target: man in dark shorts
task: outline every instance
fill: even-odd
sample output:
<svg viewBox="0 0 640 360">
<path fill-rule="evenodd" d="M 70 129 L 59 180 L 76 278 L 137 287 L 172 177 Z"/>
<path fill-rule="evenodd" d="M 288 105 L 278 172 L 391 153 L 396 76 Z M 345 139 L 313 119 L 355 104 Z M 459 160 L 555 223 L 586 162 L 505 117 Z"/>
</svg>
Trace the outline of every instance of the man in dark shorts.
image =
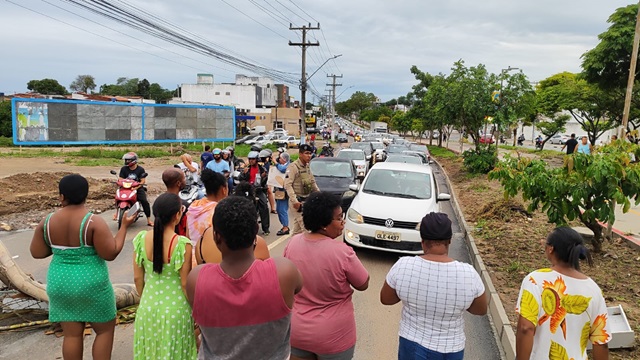
<svg viewBox="0 0 640 360">
<path fill-rule="evenodd" d="M 574 153 L 575 149 L 578 144 L 578 142 L 575 138 L 575 133 L 572 133 L 570 139 L 566 141 L 562 148 L 561 149 L 562 152 L 566 146 L 567 149 L 567 154 L 571 154 Z"/>
</svg>

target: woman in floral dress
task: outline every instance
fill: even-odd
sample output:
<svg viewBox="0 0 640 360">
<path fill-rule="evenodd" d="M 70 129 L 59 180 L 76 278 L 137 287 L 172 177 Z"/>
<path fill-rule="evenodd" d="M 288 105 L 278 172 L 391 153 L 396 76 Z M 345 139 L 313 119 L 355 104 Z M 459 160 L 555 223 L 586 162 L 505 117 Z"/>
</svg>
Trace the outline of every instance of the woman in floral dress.
<svg viewBox="0 0 640 360">
<path fill-rule="evenodd" d="M 536 270 L 525 277 L 522 283 L 516 310 L 519 314 L 516 338 L 516 360 L 526 360 L 587 359 L 586 349 L 589 341 L 593 344 L 592 359 L 597 360 L 608 359 L 608 343 L 611 339 L 611 332 L 609 328 L 607 308 L 600 288 L 592 279 L 580 272 L 579 260 L 584 259 L 591 265 L 591 258 L 580 234 L 568 227 L 558 227 L 546 238 L 545 253 L 551 264 L 551 268 Z"/>
<path fill-rule="evenodd" d="M 179 236 L 173 231 L 185 210 L 178 195 L 166 193 L 159 196 L 153 204 L 153 212 L 155 219 L 153 231 L 141 231 L 133 241 L 134 249 L 134 278 L 136 287 L 141 298 L 136 317 L 134 333 L 134 359 L 169 359 L 173 360 L 184 359 L 196 359 L 197 353 L 193 319 L 191 315 L 191 309 L 186 297 L 186 279 L 191 268 L 192 246 L 190 240 L 183 236 Z"/>
</svg>

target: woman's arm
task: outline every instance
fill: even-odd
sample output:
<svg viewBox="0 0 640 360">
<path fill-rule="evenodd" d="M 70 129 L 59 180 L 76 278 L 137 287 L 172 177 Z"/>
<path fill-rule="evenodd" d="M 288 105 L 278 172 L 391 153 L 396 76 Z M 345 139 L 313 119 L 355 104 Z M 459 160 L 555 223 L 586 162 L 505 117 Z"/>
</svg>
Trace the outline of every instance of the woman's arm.
<svg viewBox="0 0 640 360">
<path fill-rule="evenodd" d="M 46 258 L 52 254 L 51 248 L 46 243 L 44 237 L 44 225 L 45 219 L 43 219 L 37 226 L 34 232 L 30 246 L 30 251 L 33 258 L 38 259 Z"/>
<path fill-rule="evenodd" d="M 135 286 L 139 296 L 142 296 L 143 291 L 145 283 L 144 279 L 145 271 L 143 266 L 139 266 L 136 262 L 136 256 L 135 251 L 133 257 L 133 262 L 134 280 Z"/>
<path fill-rule="evenodd" d="M 192 246 L 190 243 L 185 245 L 184 262 L 180 270 L 180 277 L 182 290 L 188 299 L 187 284 L 187 279 L 192 267 Z"/>
<path fill-rule="evenodd" d="M 127 228 L 134 222 L 136 215 L 131 216 L 125 215 L 122 220 L 122 224 L 115 237 L 113 236 L 106 223 L 101 217 L 97 216 L 92 217 L 92 221 L 89 225 L 92 238 L 93 245 L 98 255 L 105 260 L 110 261 L 114 260 L 122 250 L 126 236 Z"/>
<path fill-rule="evenodd" d="M 271 257 L 270 256 L 270 255 L 267 243 L 266 242 L 261 236 L 257 236 L 256 241 L 256 246 L 254 250 L 254 255 L 256 259 L 265 260 Z"/>
<path fill-rule="evenodd" d="M 529 360 L 532 351 L 534 335 L 536 330 L 535 325 L 528 320 L 521 316 L 519 316 L 516 333 L 516 360 Z"/>
<path fill-rule="evenodd" d="M 385 281 L 382 288 L 381 287 L 380 296 L 380 300 L 383 305 L 393 305 L 401 301 L 396 292 L 395 289 L 391 288 L 391 286 Z"/>
<path fill-rule="evenodd" d="M 592 352 L 593 360 L 608 360 L 609 358 L 608 344 L 595 344 L 594 342 Z"/>
<path fill-rule="evenodd" d="M 481 316 L 486 314 L 487 313 L 488 305 L 488 300 L 485 292 L 484 291 L 481 295 L 474 299 L 472 303 L 468 309 L 466 310 L 470 313 L 474 315 L 479 315 Z"/>
</svg>

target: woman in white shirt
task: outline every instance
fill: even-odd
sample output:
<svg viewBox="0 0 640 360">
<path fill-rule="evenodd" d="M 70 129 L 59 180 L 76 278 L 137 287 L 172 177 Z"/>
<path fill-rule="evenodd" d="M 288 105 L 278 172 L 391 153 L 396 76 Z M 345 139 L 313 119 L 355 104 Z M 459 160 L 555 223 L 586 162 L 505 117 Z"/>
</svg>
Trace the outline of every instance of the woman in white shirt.
<svg viewBox="0 0 640 360">
<path fill-rule="evenodd" d="M 402 301 L 403 306 L 399 333 L 400 339 L 398 359 L 403 360 L 434 358 L 450 360 L 463 360 L 465 340 L 463 315 L 465 311 L 475 315 L 486 315 L 488 302 L 483 284 L 479 275 L 471 265 L 454 260 L 447 255 L 452 236 L 451 222 L 446 214 L 432 212 L 423 218 L 420 225 L 420 231 L 424 255 L 400 258 L 388 273 L 380 294 L 380 299 L 383 305 L 392 305 Z"/>
</svg>

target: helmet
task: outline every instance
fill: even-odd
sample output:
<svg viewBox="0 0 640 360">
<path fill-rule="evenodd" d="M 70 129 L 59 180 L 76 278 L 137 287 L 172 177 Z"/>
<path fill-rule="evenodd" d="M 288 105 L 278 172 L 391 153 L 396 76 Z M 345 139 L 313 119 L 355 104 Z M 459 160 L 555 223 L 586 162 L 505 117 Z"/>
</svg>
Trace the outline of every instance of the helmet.
<svg viewBox="0 0 640 360">
<path fill-rule="evenodd" d="M 248 159 L 257 159 L 259 157 L 259 153 L 256 151 L 250 151 L 247 156 Z"/>
<path fill-rule="evenodd" d="M 262 150 L 262 146 L 259 144 L 253 144 L 250 149 L 250 151 L 254 151 L 258 152 Z"/>
<path fill-rule="evenodd" d="M 219 148 L 215 148 L 212 153 L 214 154 L 212 155 L 220 155 L 221 153 L 221 149 Z"/>
<path fill-rule="evenodd" d="M 323 148 L 328 148 L 329 146 L 329 144 L 328 143 L 324 143 L 323 146 Z"/>
<path fill-rule="evenodd" d="M 277 150 L 278 152 L 283 153 L 287 152 L 286 148 L 284 147 L 279 147 Z"/>
<path fill-rule="evenodd" d="M 225 149 L 231 153 L 235 152 L 234 151 L 234 147 L 233 146 L 229 146 Z"/>
<path fill-rule="evenodd" d="M 259 152 L 259 157 L 262 158 L 267 158 L 271 156 L 272 155 L 272 151 L 269 149 L 264 149 Z"/>
<path fill-rule="evenodd" d="M 126 166 L 131 166 L 137 164 L 137 162 L 138 158 L 136 153 L 134 152 L 129 152 L 122 157 Z"/>
</svg>

